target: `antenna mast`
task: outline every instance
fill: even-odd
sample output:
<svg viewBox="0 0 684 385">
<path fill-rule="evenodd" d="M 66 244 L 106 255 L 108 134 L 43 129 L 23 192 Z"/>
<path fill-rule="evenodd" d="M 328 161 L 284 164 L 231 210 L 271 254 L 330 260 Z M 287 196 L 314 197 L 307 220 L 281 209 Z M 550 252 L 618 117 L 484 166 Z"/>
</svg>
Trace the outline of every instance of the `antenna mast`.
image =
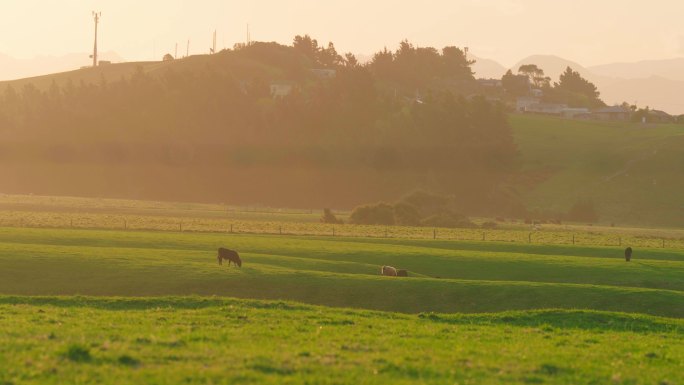
<svg viewBox="0 0 684 385">
<path fill-rule="evenodd" d="M 101 12 L 97 12 L 93 11 L 92 13 L 94 20 L 95 27 L 95 31 L 94 48 L 93 53 L 91 56 L 93 59 L 93 67 L 96 67 L 98 62 L 98 26 L 101 15 Z"/>
</svg>

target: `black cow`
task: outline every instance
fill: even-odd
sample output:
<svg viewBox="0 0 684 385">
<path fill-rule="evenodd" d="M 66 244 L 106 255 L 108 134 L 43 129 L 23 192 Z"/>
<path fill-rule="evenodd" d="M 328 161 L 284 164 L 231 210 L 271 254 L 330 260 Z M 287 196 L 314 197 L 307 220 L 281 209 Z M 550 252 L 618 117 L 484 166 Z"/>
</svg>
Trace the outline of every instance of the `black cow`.
<svg viewBox="0 0 684 385">
<path fill-rule="evenodd" d="M 632 249 L 631 247 L 627 247 L 624 252 L 625 258 L 626 261 L 629 262 L 631 261 L 632 253 Z"/>
<path fill-rule="evenodd" d="M 242 263 L 241 259 L 236 251 L 220 247 L 218 250 L 218 256 L 217 254 L 218 261 L 221 266 L 223 260 L 228 260 L 228 265 L 232 262 L 239 267 L 241 267 Z"/>
<path fill-rule="evenodd" d="M 408 271 L 404 269 L 400 269 L 398 270 L 397 271 L 397 276 L 400 277 L 408 277 Z"/>
</svg>

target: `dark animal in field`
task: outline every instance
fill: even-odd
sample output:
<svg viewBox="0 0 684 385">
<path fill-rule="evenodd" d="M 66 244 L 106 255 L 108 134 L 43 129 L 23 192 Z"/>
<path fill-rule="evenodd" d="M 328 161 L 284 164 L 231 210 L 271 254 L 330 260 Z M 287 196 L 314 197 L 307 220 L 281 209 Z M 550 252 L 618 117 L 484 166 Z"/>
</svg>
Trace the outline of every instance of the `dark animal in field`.
<svg viewBox="0 0 684 385">
<path fill-rule="evenodd" d="M 239 267 L 241 267 L 242 263 L 241 259 L 236 251 L 220 247 L 218 250 L 217 258 L 220 266 L 222 264 L 223 260 L 227 260 L 229 267 L 231 262 L 232 262 Z"/>
<path fill-rule="evenodd" d="M 398 270 L 397 271 L 397 276 L 400 277 L 408 277 L 408 271 L 404 269 L 400 269 Z"/>
<path fill-rule="evenodd" d="M 386 276 L 392 276 L 396 277 L 397 275 L 397 269 L 393 267 L 389 266 L 382 266 L 381 271 L 381 275 Z"/>
<path fill-rule="evenodd" d="M 625 258 L 626 261 L 629 262 L 631 261 L 632 253 L 632 249 L 631 247 L 627 247 L 624 252 Z"/>
</svg>

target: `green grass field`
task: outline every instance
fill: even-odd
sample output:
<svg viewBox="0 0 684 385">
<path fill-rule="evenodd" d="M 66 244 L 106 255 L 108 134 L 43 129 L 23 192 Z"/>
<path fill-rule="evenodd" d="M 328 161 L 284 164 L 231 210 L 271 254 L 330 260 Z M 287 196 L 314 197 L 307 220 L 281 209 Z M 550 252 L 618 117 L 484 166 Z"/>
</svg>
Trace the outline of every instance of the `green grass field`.
<svg viewBox="0 0 684 385">
<path fill-rule="evenodd" d="M 446 384 L 679 384 L 684 380 L 681 368 L 684 357 L 684 250 L 636 248 L 633 262 L 624 262 L 621 247 L 584 246 L 465 241 L 175 232 L 28 228 L 0 228 L 0 384 L 207 384 L 260 383 L 363 384 L 407 383 Z M 239 250 L 244 262 L 242 268 L 218 266 L 215 255 L 219 245 Z M 410 278 L 380 277 L 379 267 L 386 264 L 410 270 Z"/>
<path fill-rule="evenodd" d="M 681 177 L 684 166 L 684 125 L 673 124 L 644 125 L 637 123 L 582 121 L 530 115 L 512 115 L 510 119 L 521 156 L 521 164 L 526 173 L 525 183 L 520 184 L 523 197 L 529 208 L 565 212 L 579 199 L 590 199 L 594 201 L 602 222 L 614 222 L 621 224 L 660 225 L 683 226 L 682 218 L 684 181 Z"/>
<path fill-rule="evenodd" d="M 680 320 L 615 313 L 557 310 L 471 315 L 409 315 L 307 306 L 293 303 L 206 298 L 156 298 L 152 299 L 0 297 L 0 384 L 333 384 L 543 384 L 680 384 L 684 379 L 680 366 L 684 358 L 684 323 Z"/>
</svg>

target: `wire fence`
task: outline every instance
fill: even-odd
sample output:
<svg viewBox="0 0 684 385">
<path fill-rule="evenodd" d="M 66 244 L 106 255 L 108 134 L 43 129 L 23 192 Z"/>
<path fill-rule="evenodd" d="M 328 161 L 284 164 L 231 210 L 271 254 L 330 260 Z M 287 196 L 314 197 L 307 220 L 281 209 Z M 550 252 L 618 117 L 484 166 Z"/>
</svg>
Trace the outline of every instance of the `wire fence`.
<svg viewBox="0 0 684 385">
<path fill-rule="evenodd" d="M 342 224 L 329 224 L 310 222 L 294 222 L 251 220 L 237 220 L 230 218 L 195 218 L 171 216 L 158 216 L 88 213 L 5 211 L 0 211 L 0 227 L 97 229 L 104 230 L 149 231 L 278 235 L 289 236 L 306 236 L 444 240 L 522 243 L 544 245 L 565 245 L 594 246 L 684 249 L 684 237 L 665 237 L 654 235 L 623 234 L 614 232 L 590 231 L 577 231 L 553 227 L 534 230 L 500 228 L 496 229 L 484 229 L 474 228 L 462 229 Z"/>
</svg>

